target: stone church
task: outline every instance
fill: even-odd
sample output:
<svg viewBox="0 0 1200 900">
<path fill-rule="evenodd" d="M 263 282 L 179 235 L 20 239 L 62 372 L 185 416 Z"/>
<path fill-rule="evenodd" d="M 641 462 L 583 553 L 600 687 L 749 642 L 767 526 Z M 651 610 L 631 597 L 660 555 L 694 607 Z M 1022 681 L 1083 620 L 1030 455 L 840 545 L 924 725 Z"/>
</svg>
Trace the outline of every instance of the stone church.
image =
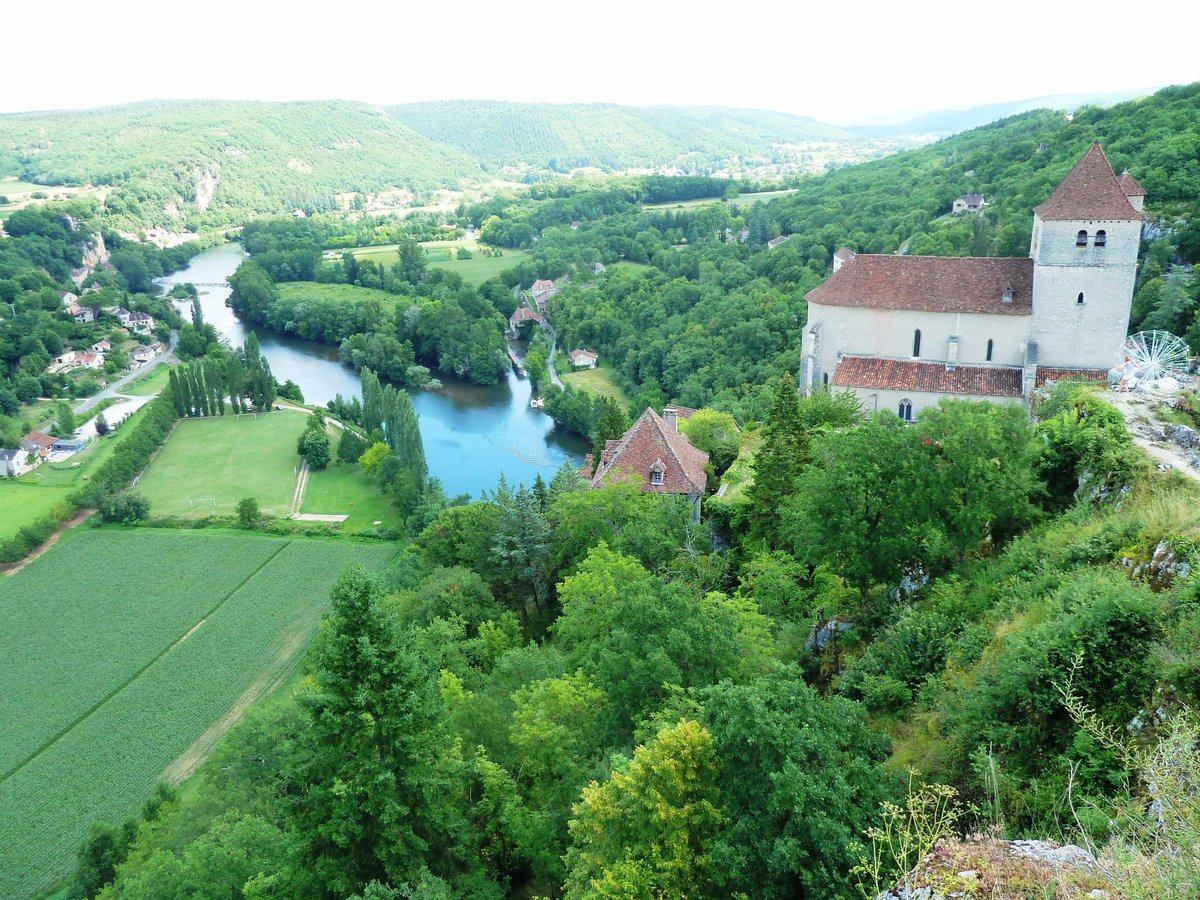
<svg viewBox="0 0 1200 900">
<path fill-rule="evenodd" d="M 1034 209 L 1031 246 L 1028 258 L 955 258 L 839 253 L 832 277 L 807 295 L 808 317 L 803 333 L 802 389 L 807 392 L 824 385 L 855 391 L 868 411 L 889 409 L 908 421 L 943 397 L 998 401 L 1026 401 L 1036 385 L 1063 377 L 1103 378 L 1120 360 L 1133 295 L 1145 192 L 1128 172 L 1117 177 L 1099 144 L 1094 144 L 1049 197 Z"/>
</svg>

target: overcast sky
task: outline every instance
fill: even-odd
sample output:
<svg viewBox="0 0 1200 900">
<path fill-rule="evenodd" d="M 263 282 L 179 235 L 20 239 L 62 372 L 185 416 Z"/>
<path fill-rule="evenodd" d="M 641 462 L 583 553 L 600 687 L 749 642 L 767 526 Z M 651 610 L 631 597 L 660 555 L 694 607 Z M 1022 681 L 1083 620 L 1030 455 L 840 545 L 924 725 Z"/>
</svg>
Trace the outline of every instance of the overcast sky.
<svg viewBox="0 0 1200 900">
<path fill-rule="evenodd" d="M 1119 8 L 1105 0 L 1012 0 L 936 2 L 765 2 L 626 0 L 496 0 L 288 3 L 252 1 L 12 0 L 0 7 L 0 112 L 89 107 L 153 98 L 301 99 L 346 98 L 379 104 L 462 98 L 638 104 L 722 105 L 774 109 L 838 123 L 1057 94 L 1123 90 L 1200 80 L 1200 54 L 1195 53 L 1200 7 L 1194 0 L 1168 0 Z"/>
</svg>

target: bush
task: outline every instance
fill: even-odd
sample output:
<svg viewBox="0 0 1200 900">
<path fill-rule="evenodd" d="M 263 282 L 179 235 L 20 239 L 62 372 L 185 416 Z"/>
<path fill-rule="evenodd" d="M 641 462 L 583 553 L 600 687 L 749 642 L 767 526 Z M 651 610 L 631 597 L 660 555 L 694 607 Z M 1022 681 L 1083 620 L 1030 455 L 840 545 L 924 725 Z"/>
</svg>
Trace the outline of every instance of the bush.
<svg viewBox="0 0 1200 900">
<path fill-rule="evenodd" d="M 98 514 L 103 522 L 112 523 L 132 524 L 148 518 L 151 505 L 145 496 L 134 492 L 125 493 L 110 495 L 102 499 L 98 506 Z"/>
</svg>

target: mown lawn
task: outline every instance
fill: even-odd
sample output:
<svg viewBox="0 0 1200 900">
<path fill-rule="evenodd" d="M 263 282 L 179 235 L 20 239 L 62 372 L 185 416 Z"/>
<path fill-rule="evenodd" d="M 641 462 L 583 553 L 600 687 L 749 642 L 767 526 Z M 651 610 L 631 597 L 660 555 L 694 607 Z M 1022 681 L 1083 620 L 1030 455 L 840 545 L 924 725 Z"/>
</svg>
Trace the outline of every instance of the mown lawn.
<svg viewBox="0 0 1200 900">
<path fill-rule="evenodd" d="M 341 464 L 310 473 L 301 508 L 302 513 L 337 515 L 350 515 L 342 527 L 344 531 L 366 531 L 382 528 L 400 528 L 403 522 L 374 481 L 367 476 L 357 464 Z"/>
<path fill-rule="evenodd" d="M 629 399 L 622 388 L 613 380 L 612 370 L 601 366 L 595 369 L 583 369 L 571 372 L 569 361 L 564 360 L 559 366 L 560 377 L 565 384 L 594 395 L 614 397 L 625 409 L 629 403 Z"/>
<path fill-rule="evenodd" d="M 339 572 L 352 562 L 380 571 L 395 557 L 395 545 L 383 542 L 278 538 L 244 533 L 108 528 L 71 531 L 56 547 L 10 578 L 0 578 L 0 747 L 0 897 L 30 897 L 52 888 L 72 872 L 75 853 L 92 823 L 126 821 L 159 781 L 185 778 L 245 705 L 267 694 L 290 677 L 329 604 L 329 592 Z"/>
<path fill-rule="evenodd" d="M 141 396 L 156 395 L 168 386 L 170 366 L 166 364 L 161 364 L 142 377 L 135 380 L 121 389 L 120 393 Z"/>
<path fill-rule="evenodd" d="M 150 500 L 152 516 L 199 517 L 216 514 L 233 514 L 240 499 L 254 497 L 266 515 L 287 516 L 299 461 L 295 446 L 305 424 L 305 416 L 299 412 L 280 411 L 236 418 L 231 412 L 222 417 L 181 420 L 136 487 Z"/>
<path fill-rule="evenodd" d="M 474 241 L 436 241 L 421 244 L 427 249 L 427 264 L 458 273 L 470 284 L 478 285 L 507 269 L 513 268 L 530 257 L 526 252 L 519 250 L 503 250 L 500 257 L 482 256 L 480 247 Z M 369 259 L 381 265 L 392 266 L 398 259 L 397 244 L 355 248 L 351 251 L 358 259 Z M 463 247 L 474 254 L 472 259 L 458 260 L 456 251 Z"/>
</svg>

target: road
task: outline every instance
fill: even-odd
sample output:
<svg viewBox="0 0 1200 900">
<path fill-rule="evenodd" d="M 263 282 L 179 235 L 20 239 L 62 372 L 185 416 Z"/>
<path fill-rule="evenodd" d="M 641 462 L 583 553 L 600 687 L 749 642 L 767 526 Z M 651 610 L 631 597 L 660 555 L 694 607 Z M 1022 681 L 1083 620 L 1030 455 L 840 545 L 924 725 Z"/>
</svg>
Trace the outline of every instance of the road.
<svg viewBox="0 0 1200 900">
<path fill-rule="evenodd" d="M 557 339 L 556 333 L 546 319 L 545 325 L 551 336 L 551 346 L 548 361 L 548 370 L 551 383 L 561 389 L 565 388 L 558 376 L 555 364 L 556 343 Z"/>
<path fill-rule="evenodd" d="M 107 386 L 97 393 L 82 401 L 74 410 L 77 415 L 86 412 L 102 400 L 116 395 L 129 383 L 145 374 L 164 361 L 174 350 L 178 342 L 178 334 L 177 330 L 172 330 L 168 350 Z"/>
</svg>

